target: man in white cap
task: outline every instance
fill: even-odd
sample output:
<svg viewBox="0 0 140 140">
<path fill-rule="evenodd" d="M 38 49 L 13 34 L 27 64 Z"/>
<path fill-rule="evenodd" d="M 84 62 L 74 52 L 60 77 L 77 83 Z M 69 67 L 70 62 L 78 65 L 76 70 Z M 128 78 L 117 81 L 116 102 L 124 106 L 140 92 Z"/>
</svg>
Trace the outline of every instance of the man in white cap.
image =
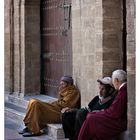
<svg viewBox="0 0 140 140">
<path fill-rule="evenodd" d="M 60 123 L 61 121 L 61 111 L 63 108 L 70 107 L 78 107 L 80 102 L 80 95 L 79 91 L 73 84 L 73 80 L 71 76 L 62 76 L 61 78 L 59 90 L 59 97 L 57 101 L 50 103 L 43 102 L 39 100 L 35 99 L 30 100 L 30 102 L 29 102 L 26 115 L 23 121 L 26 127 L 23 130 L 19 131 L 19 134 L 21 134 L 25 137 L 37 136 L 42 134 L 42 129 L 45 128 L 47 123 Z"/>
<path fill-rule="evenodd" d="M 116 94 L 116 90 L 113 87 L 112 83 L 112 79 L 109 77 L 105 77 L 101 79 L 98 79 L 97 82 L 99 82 L 99 95 L 94 97 L 88 105 L 88 107 L 83 108 L 79 109 L 75 109 L 65 108 L 61 111 L 62 113 L 62 123 L 65 135 L 66 138 L 70 138 L 70 140 L 74 140 L 77 139 L 78 134 L 83 123 L 87 116 L 88 112 L 97 112 L 101 110 L 109 107 L 112 103 L 114 99 Z"/>
</svg>

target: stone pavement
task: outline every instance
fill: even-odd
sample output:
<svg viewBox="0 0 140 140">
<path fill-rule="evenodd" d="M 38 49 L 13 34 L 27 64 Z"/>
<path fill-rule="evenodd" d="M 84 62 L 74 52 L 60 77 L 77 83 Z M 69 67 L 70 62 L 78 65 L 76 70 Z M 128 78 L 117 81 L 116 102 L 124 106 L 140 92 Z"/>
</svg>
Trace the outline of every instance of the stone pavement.
<svg viewBox="0 0 140 140">
<path fill-rule="evenodd" d="M 23 128 L 23 124 L 20 123 L 22 122 L 17 121 L 17 122 L 8 117 L 5 117 L 5 140 L 53 140 L 46 135 L 45 134 L 40 136 L 34 137 L 28 137 L 26 138 L 21 135 L 18 134 L 18 130 Z"/>
</svg>

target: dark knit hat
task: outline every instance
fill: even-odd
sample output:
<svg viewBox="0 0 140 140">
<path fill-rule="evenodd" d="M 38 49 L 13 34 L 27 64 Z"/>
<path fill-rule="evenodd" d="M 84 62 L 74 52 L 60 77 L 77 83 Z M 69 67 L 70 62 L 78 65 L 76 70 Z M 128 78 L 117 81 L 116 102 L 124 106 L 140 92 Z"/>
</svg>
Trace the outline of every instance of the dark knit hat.
<svg viewBox="0 0 140 140">
<path fill-rule="evenodd" d="M 70 76 L 62 76 L 61 79 L 61 81 L 64 81 L 68 83 L 73 84 L 73 78 Z"/>
</svg>

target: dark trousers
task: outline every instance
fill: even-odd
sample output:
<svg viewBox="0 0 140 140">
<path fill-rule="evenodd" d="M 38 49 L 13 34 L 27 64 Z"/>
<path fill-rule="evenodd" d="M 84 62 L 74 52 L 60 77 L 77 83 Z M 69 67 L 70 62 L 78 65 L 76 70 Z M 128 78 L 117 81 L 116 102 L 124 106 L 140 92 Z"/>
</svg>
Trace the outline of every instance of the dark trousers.
<svg viewBox="0 0 140 140">
<path fill-rule="evenodd" d="M 78 109 L 74 111 L 70 112 L 66 112 L 62 114 L 62 125 L 64 130 L 65 136 L 65 138 L 71 138 L 78 137 L 79 132 L 81 127 L 83 123 L 86 118 L 88 111 L 83 108 L 79 109 Z"/>
</svg>

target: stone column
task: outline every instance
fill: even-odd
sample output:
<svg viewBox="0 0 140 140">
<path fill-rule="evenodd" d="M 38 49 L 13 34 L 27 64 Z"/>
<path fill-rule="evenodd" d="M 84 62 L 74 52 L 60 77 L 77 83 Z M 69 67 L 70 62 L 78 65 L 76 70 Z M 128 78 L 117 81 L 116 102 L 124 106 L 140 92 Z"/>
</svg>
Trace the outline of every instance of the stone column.
<svg viewBox="0 0 140 140">
<path fill-rule="evenodd" d="M 24 21 L 24 40 L 25 44 L 24 49 L 24 59 L 25 65 L 24 70 L 26 70 L 22 72 L 26 72 L 24 74 L 24 88 L 23 88 L 25 95 L 30 94 L 39 94 L 40 92 L 40 66 L 41 68 L 40 61 L 40 54 L 41 50 L 40 37 L 40 0 L 26 0 L 25 2 Z"/>
<path fill-rule="evenodd" d="M 10 93 L 13 92 L 13 54 L 14 42 L 13 31 L 14 21 L 13 23 L 14 19 L 13 13 L 14 15 L 14 9 L 13 4 L 14 6 L 14 1 L 12 0 L 6 0 L 4 4 L 5 4 L 4 7 L 4 14 L 5 12 L 4 16 L 5 30 L 4 29 L 5 37 L 5 43 L 4 41 L 5 49 L 5 56 L 4 54 L 5 58 L 5 91 L 6 93 Z"/>
<path fill-rule="evenodd" d="M 98 88 L 98 84 L 96 80 L 102 76 L 102 0 L 97 1 L 85 0 L 72 0 L 72 40 L 73 60 L 73 74 L 76 84 L 79 88 L 81 93 L 81 102 L 82 106 L 86 105 L 95 95 L 97 95 Z"/>
<path fill-rule="evenodd" d="M 13 45 L 14 45 L 12 52 L 13 50 L 13 57 L 14 55 L 13 60 L 13 92 L 15 95 L 19 95 L 20 92 L 21 94 L 21 27 L 20 29 L 21 23 L 21 6 L 20 8 L 21 4 L 21 0 L 14 0 L 13 6 L 14 10 L 13 17 L 13 35 L 14 41 Z"/>
<path fill-rule="evenodd" d="M 135 0 L 128 0 L 127 2 L 126 0 L 127 20 L 126 19 L 127 27 L 127 64 L 128 82 L 128 130 L 126 134 L 125 140 L 134 140 L 135 138 L 135 110 L 136 112 L 135 99 L 136 96 L 135 91 L 135 82 L 136 78 L 135 62 L 135 53 L 136 49 L 135 44 L 136 39 L 135 38 L 135 29 L 136 25 L 135 21 L 136 19 L 135 10 Z"/>
<path fill-rule="evenodd" d="M 20 16 L 21 22 L 19 23 L 21 23 L 20 27 L 21 33 L 20 31 L 21 41 L 21 56 L 20 54 L 21 58 L 21 96 L 24 96 L 25 93 L 26 95 L 25 90 L 25 81 L 26 83 L 25 78 L 25 64 L 26 66 L 25 61 L 25 55 L 26 57 L 25 50 L 25 0 L 21 0 L 21 5 L 20 9 L 21 7 Z"/>
<path fill-rule="evenodd" d="M 40 0 L 24 1 L 26 0 L 9 0 L 5 2 L 5 91 L 15 96 L 22 97 L 26 95 L 33 94 L 40 94 L 40 52 L 41 48 L 40 41 Z"/>
<path fill-rule="evenodd" d="M 103 75 L 111 75 L 113 70 L 121 68 L 120 69 L 124 68 L 123 67 L 123 55 L 127 52 L 123 52 L 123 42 L 122 38 L 123 32 L 123 10 L 122 1 L 120 0 L 106 0 L 108 1 L 103 1 L 103 47 L 103 60 L 102 58 L 103 64 Z"/>
</svg>

